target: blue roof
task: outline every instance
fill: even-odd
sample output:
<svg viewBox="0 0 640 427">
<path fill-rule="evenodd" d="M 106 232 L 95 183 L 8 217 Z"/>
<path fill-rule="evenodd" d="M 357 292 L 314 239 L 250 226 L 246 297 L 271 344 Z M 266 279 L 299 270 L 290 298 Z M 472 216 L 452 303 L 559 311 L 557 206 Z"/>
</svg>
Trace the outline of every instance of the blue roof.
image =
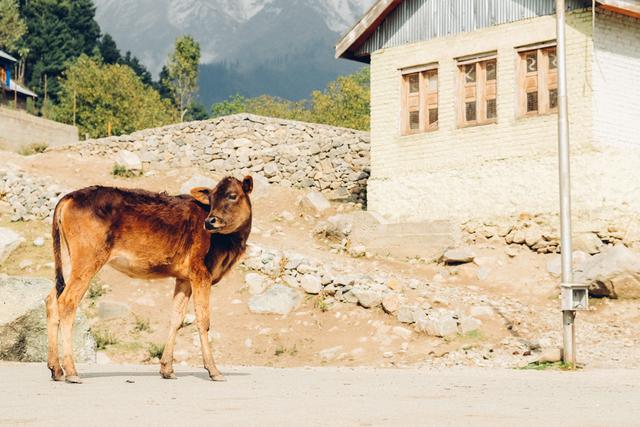
<svg viewBox="0 0 640 427">
<path fill-rule="evenodd" d="M 12 62 L 17 62 L 17 60 L 13 57 L 7 53 L 1 50 L 0 51 L 0 58 L 3 58 L 8 60 Z"/>
</svg>

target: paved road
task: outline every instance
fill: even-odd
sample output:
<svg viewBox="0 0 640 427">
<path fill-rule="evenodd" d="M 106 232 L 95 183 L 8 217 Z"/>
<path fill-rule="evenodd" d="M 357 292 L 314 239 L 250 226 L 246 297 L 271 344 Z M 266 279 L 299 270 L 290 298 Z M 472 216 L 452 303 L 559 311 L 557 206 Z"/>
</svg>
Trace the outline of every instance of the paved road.
<svg viewBox="0 0 640 427">
<path fill-rule="evenodd" d="M 606 370 L 571 372 L 546 372 L 476 369 L 438 371 L 407 369 L 398 370 L 317 368 L 278 369 L 251 367 L 231 367 L 223 369 L 229 381 L 225 383 L 210 383 L 203 371 L 193 368 L 178 369 L 179 380 L 160 380 L 156 366 L 95 365 L 79 366 L 85 382 L 78 386 L 51 382 L 44 364 L 0 363 L 0 425 L 95 426 L 200 426 L 477 426 L 640 426 L 640 371 Z"/>
</svg>

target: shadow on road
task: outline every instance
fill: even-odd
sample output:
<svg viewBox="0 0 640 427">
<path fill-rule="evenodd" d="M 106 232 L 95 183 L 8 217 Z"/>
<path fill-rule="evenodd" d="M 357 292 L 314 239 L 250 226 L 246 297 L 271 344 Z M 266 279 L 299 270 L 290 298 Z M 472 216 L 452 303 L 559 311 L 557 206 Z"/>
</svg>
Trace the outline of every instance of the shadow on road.
<svg viewBox="0 0 640 427">
<path fill-rule="evenodd" d="M 81 377 L 87 379 L 92 378 L 115 377 L 156 377 L 160 378 L 160 372 L 85 372 L 81 373 Z M 198 372 L 192 371 L 194 372 L 176 372 L 177 378 L 192 376 L 204 380 L 211 381 L 207 372 Z M 247 376 L 251 374 L 245 373 L 234 372 L 232 373 L 226 372 L 222 374 L 228 377 L 239 376 Z"/>
</svg>

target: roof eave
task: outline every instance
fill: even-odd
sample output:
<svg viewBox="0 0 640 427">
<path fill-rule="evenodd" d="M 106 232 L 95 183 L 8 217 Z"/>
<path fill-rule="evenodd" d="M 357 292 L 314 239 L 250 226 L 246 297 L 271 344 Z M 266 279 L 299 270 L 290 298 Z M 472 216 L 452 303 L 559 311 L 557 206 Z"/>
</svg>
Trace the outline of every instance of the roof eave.
<svg viewBox="0 0 640 427">
<path fill-rule="evenodd" d="M 600 8 L 616 13 L 640 19 L 640 2 L 636 1 L 633 2 L 621 0 L 598 0 L 597 2 Z"/>
<path fill-rule="evenodd" d="M 402 0 L 379 0 L 373 4 L 360 20 L 349 30 L 343 35 L 336 45 L 336 50 L 335 57 L 354 60 L 368 63 L 370 60 L 369 55 L 361 56 L 355 56 L 353 51 L 363 43 L 373 32 L 389 13 L 393 10 L 400 4 Z"/>
</svg>

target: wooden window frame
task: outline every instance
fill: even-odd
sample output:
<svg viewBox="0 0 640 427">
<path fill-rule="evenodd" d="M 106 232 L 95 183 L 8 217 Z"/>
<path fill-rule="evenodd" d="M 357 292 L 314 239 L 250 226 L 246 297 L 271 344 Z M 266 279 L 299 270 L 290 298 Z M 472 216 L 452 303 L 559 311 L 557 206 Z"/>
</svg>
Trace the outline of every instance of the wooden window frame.
<svg viewBox="0 0 640 427">
<path fill-rule="evenodd" d="M 493 53 L 457 59 L 457 94 L 456 98 L 457 102 L 457 124 L 458 128 L 470 127 L 497 123 L 497 81 L 498 77 L 497 62 L 497 55 Z M 467 104 L 475 101 L 475 120 L 466 120 L 466 108 Z M 495 117 L 487 118 L 487 101 L 495 100 L 496 106 L 496 113 Z M 475 67 L 475 82 L 466 83 L 466 69 L 470 66 Z M 493 61 L 495 68 L 495 79 L 491 80 L 487 80 L 487 64 Z"/>
<path fill-rule="evenodd" d="M 430 64 L 428 65 L 416 66 L 400 69 L 401 75 L 401 111 L 400 132 L 402 136 L 412 135 L 438 130 L 439 108 L 438 103 L 439 81 L 438 64 Z M 418 111 L 419 123 L 417 129 L 410 129 L 410 113 Z M 410 92 L 410 78 L 414 76 L 418 76 L 418 92 Z M 429 112 L 435 107 L 436 111 L 436 120 L 433 122 L 429 122 Z M 429 77 L 435 74 L 436 84 L 435 89 L 429 87 Z"/>
<path fill-rule="evenodd" d="M 532 117 L 557 113 L 558 109 L 557 104 L 557 90 L 558 74 L 557 67 L 552 69 L 550 67 L 549 54 L 552 52 L 556 53 L 556 46 L 555 42 L 546 42 L 540 44 L 517 48 L 517 73 L 518 79 L 517 83 L 518 91 L 518 117 L 523 118 Z M 526 57 L 530 54 L 535 52 L 536 58 L 537 68 L 535 72 L 527 72 L 527 62 Z M 533 93 L 537 93 L 537 110 L 527 111 L 527 103 L 528 93 Z M 550 91 L 556 89 L 556 103 L 555 107 L 551 107 L 550 98 Z M 533 85 L 534 90 L 531 90 Z"/>
</svg>

